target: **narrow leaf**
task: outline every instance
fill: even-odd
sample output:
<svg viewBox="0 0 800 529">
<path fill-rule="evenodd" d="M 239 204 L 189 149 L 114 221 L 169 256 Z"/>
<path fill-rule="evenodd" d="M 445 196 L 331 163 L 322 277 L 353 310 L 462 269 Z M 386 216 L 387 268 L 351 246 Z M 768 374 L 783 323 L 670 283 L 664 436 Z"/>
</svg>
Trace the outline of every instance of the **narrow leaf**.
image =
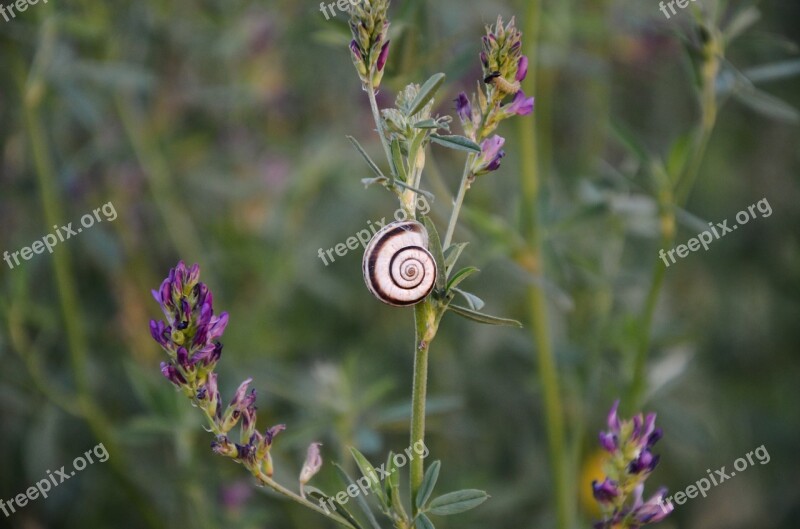
<svg viewBox="0 0 800 529">
<path fill-rule="evenodd" d="M 418 509 L 422 509 L 426 504 L 432 493 L 437 482 L 441 464 L 439 460 L 432 463 L 425 472 L 422 483 L 416 497 L 416 505 Z"/>
<path fill-rule="evenodd" d="M 455 274 L 449 281 L 447 285 L 447 290 L 450 290 L 456 287 L 463 281 L 473 274 L 480 271 L 475 267 L 471 266 L 462 269 Z"/>
<path fill-rule="evenodd" d="M 512 326 L 522 328 L 522 324 L 516 320 L 496 317 L 488 315 L 462 307 L 456 305 L 450 304 L 448 309 L 465 318 L 482 323 L 491 325 Z"/>
<path fill-rule="evenodd" d="M 445 290 L 446 281 L 445 270 L 445 264 L 439 236 L 435 226 L 431 219 L 427 216 L 423 216 L 423 222 L 428 232 L 429 242 L 428 241 L 429 250 L 433 256 L 437 266 L 436 288 L 441 291 Z"/>
<path fill-rule="evenodd" d="M 460 294 L 467 302 L 469 306 L 472 310 L 480 311 L 485 305 L 485 303 L 482 299 L 475 295 L 458 288 L 453 287 L 452 290 Z"/>
<path fill-rule="evenodd" d="M 361 525 L 344 506 L 334 499 L 332 503 L 335 504 L 335 513 L 343 519 L 347 524 L 356 529 L 364 529 Z M 327 504 L 330 505 L 328 496 L 318 489 L 308 486 L 305 489 L 308 496 L 319 502 L 321 500 L 323 504 Z"/>
<path fill-rule="evenodd" d="M 399 179 L 403 181 L 408 181 L 407 173 L 400 148 L 399 139 L 394 139 L 391 144 L 392 160 L 396 171 L 395 174 Z"/>
<path fill-rule="evenodd" d="M 451 515 L 464 512 L 474 508 L 486 501 L 490 497 L 485 491 L 474 489 L 468 489 L 459 491 L 452 492 L 436 498 L 430 503 L 430 508 L 428 512 L 435 515 Z"/>
<path fill-rule="evenodd" d="M 348 135 L 347 138 L 355 147 L 362 156 L 373 171 L 376 175 L 376 176 L 385 178 L 381 171 L 375 162 L 371 158 L 356 139 L 355 137 Z"/>
<path fill-rule="evenodd" d="M 422 129 L 438 129 L 439 125 L 436 120 L 430 118 L 428 119 L 422 120 L 413 124 L 413 128 Z"/>
<path fill-rule="evenodd" d="M 407 115 L 412 116 L 420 111 L 434 96 L 445 80 L 445 74 L 441 73 L 437 73 L 432 76 L 422 85 L 416 98 L 412 103 Z"/>
<path fill-rule="evenodd" d="M 455 265 L 464 249 L 469 243 L 466 242 L 462 243 L 451 244 L 447 249 L 444 250 L 445 254 L 446 275 L 449 276 L 450 272 Z"/>
<path fill-rule="evenodd" d="M 416 529 L 435 529 L 434 525 L 428 517 L 423 513 L 419 513 L 415 523 Z"/>
<path fill-rule="evenodd" d="M 424 196 L 432 202 L 435 200 L 435 195 L 427 191 L 416 188 L 409 185 L 404 182 L 398 180 L 393 183 L 398 186 Z"/>
<path fill-rule="evenodd" d="M 376 519 L 360 490 L 359 490 L 354 499 L 364 513 L 373 529 L 381 529 L 381 528 Z M 347 483 L 348 487 L 353 486 L 357 486 L 352 479 L 338 464 L 334 463 L 335 468 L 339 474 L 341 480 Z"/>
<path fill-rule="evenodd" d="M 350 448 L 351 453 L 363 476 L 369 480 L 370 489 L 373 491 L 381 504 L 387 507 L 386 499 L 376 472 L 373 466 L 360 451 L 353 447 Z"/>
<path fill-rule="evenodd" d="M 430 136 L 432 141 L 448 148 L 470 152 L 480 153 L 481 149 L 479 145 L 464 136 L 454 135 L 441 135 L 433 133 Z"/>
</svg>

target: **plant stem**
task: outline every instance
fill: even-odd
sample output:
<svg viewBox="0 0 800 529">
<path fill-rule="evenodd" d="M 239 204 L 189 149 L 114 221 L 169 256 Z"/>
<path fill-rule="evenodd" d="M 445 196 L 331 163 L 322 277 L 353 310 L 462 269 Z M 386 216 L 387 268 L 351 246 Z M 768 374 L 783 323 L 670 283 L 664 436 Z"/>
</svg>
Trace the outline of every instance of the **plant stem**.
<svg viewBox="0 0 800 529">
<path fill-rule="evenodd" d="M 444 240 L 442 244 L 442 249 L 445 250 L 450 246 L 460 212 L 465 196 L 466 192 L 469 187 L 470 169 L 474 159 L 474 154 L 470 153 L 467 158 L 464 168 L 459 189 L 453 208 Z"/>
<path fill-rule="evenodd" d="M 314 503 L 283 486 L 262 472 L 259 472 L 256 478 L 262 483 L 276 492 L 300 504 L 321 514 L 343 526 L 351 529 L 355 529 L 353 525 L 340 516 L 327 510 L 323 507 Z"/>
<path fill-rule="evenodd" d="M 549 457 L 553 478 L 553 492 L 556 501 L 557 529 L 567 529 L 571 527 L 573 496 L 568 473 L 567 455 L 559 376 L 550 337 L 546 297 L 540 282 L 531 282 L 527 288 L 527 297 L 530 314 L 531 329 L 537 352 L 538 376 L 543 395 Z M 535 277 L 543 275 L 542 235 L 537 208 L 540 198 L 539 152 L 536 134 L 536 120 L 519 120 L 520 142 L 524 150 L 521 159 L 521 188 L 522 196 L 521 213 L 522 229 L 527 241 L 527 247 L 522 257 L 524 267 Z M 541 0 L 526 1 L 525 31 L 532 50 L 528 53 L 529 67 L 526 82 L 529 91 L 535 89 L 538 64 L 536 49 L 539 40 L 541 13 Z"/>
<path fill-rule="evenodd" d="M 55 252 L 52 258 L 56 285 L 64 324 L 72 374 L 76 388 L 76 406 L 95 438 L 102 443 L 110 453 L 120 453 L 109 422 L 92 397 L 86 373 L 87 359 L 87 342 L 81 323 L 80 308 L 70 261 L 66 252 Z M 39 110 L 44 92 L 34 94 L 25 88 L 25 83 L 20 83 L 25 121 L 39 187 L 41 192 L 44 216 L 47 225 L 55 225 L 63 222 L 64 216 L 56 190 L 56 169 L 48 147 L 44 126 Z M 110 468 L 139 510 L 149 526 L 155 528 L 163 527 L 163 521 L 130 478 L 124 461 L 120 455 L 110 459 Z M 36 82 L 27 86 L 36 86 Z M 22 66 L 17 69 L 22 72 Z"/>
<path fill-rule="evenodd" d="M 434 302 L 430 297 L 415 306 L 415 351 L 412 396 L 410 446 L 414 447 L 418 442 L 424 446 L 425 432 L 425 416 L 428 370 L 428 356 L 430 345 L 436 335 L 439 318 L 442 316 Z M 413 458 L 410 463 L 410 500 L 412 507 L 412 515 L 416 516 L 418 512 L 415 499 L 423 481 L 424 473 L 424 460 L 420 458 Z"/>
<path fill-rule="evenodd" d="M 708 53 L 709 58 L 702 68 L 703 80 L 703 91 L 700 98 L 701 118 L 692 155 L 679 175 L 672 175 L 675 189 L 673 193 L 669 193 L 670 203 L 660 205 L 668 209 L 670 218 L 667 223 L 662 222 L 661 248 L 669 248 L 675 240 L 674 217 L 674 210 L 684 206 L 695 183 L 716 123 L 718 109 L 715 88 L 715 82 L 719 69 L 719 61 L 717 53 Z M 650 289 L 646 297 L 645 306 L 640 326 L 640 335 L 635 353 L 632 379 L 629 394 L 629 404 L 631 410 L 641 407 L 646 385 L 646 363 L 650 345 L 652 326 L 656 308 L 665 277 L 666 267 L 656 258 Z"/>
<path fill-rule="evenodd" d="M 392 166 L 392 156 L 389 144 L 383 129 L 380 113 L 377 103 L 375 90 L 371 80 L 367 86 L 367 92 L 374 121 L 376 126 L 376 130 L 380 138 L 387 160 L 390 165 L 390 169 Z"/>
</svg>

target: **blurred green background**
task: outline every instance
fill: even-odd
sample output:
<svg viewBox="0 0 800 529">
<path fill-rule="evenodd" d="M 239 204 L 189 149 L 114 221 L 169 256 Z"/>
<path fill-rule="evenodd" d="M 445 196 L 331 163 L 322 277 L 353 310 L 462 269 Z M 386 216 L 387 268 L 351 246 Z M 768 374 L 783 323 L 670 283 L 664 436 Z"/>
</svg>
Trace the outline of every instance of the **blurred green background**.
<svg viewBox="0 0 800 529">
<path fill-rule="evenodd" d="M 161 315 L 150 293 L 179 259 L 199 263 L 218 310 L 231 313 L 219 375 L 225 401 L 243 378 L 253 376 L 259 395 L 260 428 L 283 421 L 288 427 L 273 448 L 279 481 L 294 483 L 309 441 L 322 441 L 326 467 L 313 483 L 334 492 L 340 489 L 329 461 L 353 468 L 346 447 L 356 446 L 375 460 L 407 447 L 413 332 L 412 311 L 383 306 L 370 296 L 361 279 L 360 249 L 326 266 L 317 255 L 398 208 L 390 193 L 359 183 L 371 174 L 344 136 L 353 133 L 377 159 L 381 154 L 366 100 L 348 55 L 345 16 L 326 21 L 316 2 L 219 0 L 49 1 L 0 23 L 0 250 L 13 252 L 110 201 L 119 214 L 13 269 L 0 265 L 0 498 L 8 500 L 102 441 L 111 455 L 6 519 L 0 514 L 0 528 L 136 527 L 329 528 L 328 521 L 253 487 L 244 470 L 212 455 L 198 415 L 158 372 L 163 354 L 148 332 L 148 321 Z M 596 435 L 612 402 L 625 393 L 632 371 L 629 353 L 657 254 L 658 212 L 641 162 L 631 151 L 623 130 L 654 157 L 666 158 L 675 140 L 699 120 L 689 53 L 699 39 L 688 10 L 666 20 L 655 3 L 630 0 L 542 1 L 540 35 L 525 40 L 525 52 L 538 57 L 534 115 L 538 143 L 545 277 L 532 277 L 514 256 L 520 204 L 520 162 L 532 153 L 515 124 L 503 124 L 507 155 L 500 170 L 474 184 L 455 240 L 471 242 L 465 258 L 483 271 L 468 284 L 493 313 L 526 321 L 525 287 L 545 285 L 563 394 L 576 527 L 589 527 L 595 514 L 584 500 L 597 453 Z M 645 410 L 657 411 L 666 435 L 657 448 L 662 462 L 648 483 L 648 493 L 663 483 L 675 492 L 763 444 L 772 458 L 678 508 L 661 528 L 796 528 L 800 512 L 799 408 L 800 220 L 798 106 L 800 3 L 777 1 L 717 3 L 723 25 L 754 6 L 762 16 L 728 47 L 719 89 L 724 104 L 676 238 L 683 243 L 708 222 L 721 222 L 765 197 L 774 211 L 669 267 L 655 316 Z M 443 464 L 440 489 L 485 488 L 493 498 L 476 511 L 438 523 L 440 528 L 546 528 L 556 524 L 535 350 L 529 329 L 485 328 L 447 314 L 431 355 L 428 447 Z M 517 14 L 524 29 L 536 2 L 397 0 L 392 7 L 392 51 L 379 102 L 390 105 L 397 90 L 441 70 L 449 76 L 436 110 L 453 115 L 457 91 L 473 89 L 481 71 L 477 57 L 484 25 Z M 464 158 L 435 147 L 429 155 L 425 187 L 436 195 L 432 217 L 443 230 Z M 726 96 L 735 67 L 773 98 Z"/>
</svg>

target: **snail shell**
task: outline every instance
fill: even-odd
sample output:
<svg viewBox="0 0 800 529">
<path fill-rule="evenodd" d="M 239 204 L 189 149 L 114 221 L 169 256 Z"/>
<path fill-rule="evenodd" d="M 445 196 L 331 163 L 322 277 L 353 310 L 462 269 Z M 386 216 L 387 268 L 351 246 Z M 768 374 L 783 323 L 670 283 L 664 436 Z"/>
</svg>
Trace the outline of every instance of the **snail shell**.
<svg viewBox="0 0 800 529">
<path fill-rule="evenodd" d="M 417 221 L 400 221 L 388 224 L 375 234 L 366 248 L 363 259 L 363 273 L 366 285 L 372 294 L 387 305 L 404 306 L 420 303 L 431 291 L 435 283 L 437 268 L 434 258 L 427 249 L 428 235 L 424 226 Z"/>
</svg>

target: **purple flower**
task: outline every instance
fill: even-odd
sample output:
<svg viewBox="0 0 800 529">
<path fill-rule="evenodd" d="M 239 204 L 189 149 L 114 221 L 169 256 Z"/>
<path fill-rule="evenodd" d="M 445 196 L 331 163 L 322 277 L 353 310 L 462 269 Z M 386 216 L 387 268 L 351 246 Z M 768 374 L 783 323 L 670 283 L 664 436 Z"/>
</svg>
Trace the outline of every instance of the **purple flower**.
<svg viewBox="0 0 800 529">
<path fill-rule="evenodd" d="M 356 41 L 351 39 L 350 46 L 351 51 L 355 57 L 358 61 L 363 61 L 363 57 Z"/>
<path fill-rule="evenodd" d="M 621 494 L 617 484 L 608 478 L 606 478 L 602 483 L 598 483 L 596 479 L 592 483 L 593 494 L 596 500 L 601 503 L 607 504 L 611 503 Z"/>
<path fill-rule="evenodd" d="M 472 108 L 469 99 L 465 93 L 461 91 L 455 101 L 456 103 L 456 110 L 459 117 L 462 123 L 471 122 L 472 118 Z"/>
<path fill-rule="evenodd" d="M 496 170 L 500 167 L 500 162 L 506 153 L 502 150 L 505 140 L 500 135 L 495 135 L 481 142 L 481 153 L 476 159 L 472 167 L 472 174 L 476 176 L 480 176 Z"/>
<path fill-rule="evenodd" d="M 518 66 L 516 77 L 516 80 L 521 82 L 526 78 L 528 69 L 528 60 L 527 56 L 523 55 L 519 57 Z"/>
<path fill-rule="evenodd" d="M 187 382 L 176 367 L 170 363 L 162 362 L 161 365 L 161 371 L 164 376 L 174 384 L 179 387 Z"/>
<path fill-rule="evenodd" d="M 611 454 L 607 467 L 608 475 L 602 483 L 593 482 L 593 495 L 603 508 L 604 519 L 594 526 L 598 529 L 610 529 L 624 526 L 633 529 L 637 529 L 645 524 L 660 521 L 671 512 L 672 506 L 663 506 L 663 499 L 666 489 L 662 489 L 646 503 L 641 500 L 645 482 L 657 465 L 660 457 L 652 453 L 651 448 L 663 436 L 663 431 L 655 426 L 656 414 L 650 413 L 645 416 L 639 414 L 628 420 L 622 420 L 618 415 L 619 399 L 613 405 L 607 417 L 608 432 L 600 432 L 599 441 L 602 447 Z"/>
<path fill-rule="evenodd" d="M 612 433 L 608 432 L 599 432 L 599 438 L 601 446 L 607 451 L 613 453 L 618 448 L 617 439 L 616 435 Z"/>
<path fill-rule="evenodd" d="M 256 390 L 254 389 L 248 394 L 247 392 L 249 384 L 252 382 L 252 378 L 248 378 L 240 384 L 230 404 L 230 407 L 241 412 L 254 403 L 256 398 Z"/>
<path fill-rule="evenodd" d="M 534 97 L 527 98 L 522 90 L 519 90 L 515 95 L 511 103 L 510 103 L 502 108 L 507 116 L 520 115 L 520 116 L 529 114 L 533 111 L 534 105 Z"/>
<path fill-rule="evenodd" d="M 314 475 L 318 473 L 322 466 L 323 462 L 320 452 L 321 443 L 311 443 L 307 451 L 307 456 L 303 466 L 299 478 L 300 485 L 305 485 Z"/>
<path fill-rule="evenodd" d="M 613 432 L 619 434 L 621 425 L 618 416 L 618 409 L 620 402 L 618 398 L 612 406 L 607 418 L 607 424 L 609 429 Z"/>
<path fill-rule="evenodd" d="M 378 57 L 376 66 L 378 71 L 382 71 L 384 67 L 388 57 L 389 48 L 390 40 L 387 40 L 383 45 L 380 52 Z"/>
<path fill-rule="evenodd" d="M 642 502 L 643 485 L 634 488 L 634 496 L 635 500 L 631 512 L 632 515 L 639 525 L 650 523 L 655 523 L 661 521 L 665 518 L 673 511 L 674 507 L 671 502 L 664 504 L 664 500 L 668 489 L 662 487 L 646 502 Z"/>
</svg>

